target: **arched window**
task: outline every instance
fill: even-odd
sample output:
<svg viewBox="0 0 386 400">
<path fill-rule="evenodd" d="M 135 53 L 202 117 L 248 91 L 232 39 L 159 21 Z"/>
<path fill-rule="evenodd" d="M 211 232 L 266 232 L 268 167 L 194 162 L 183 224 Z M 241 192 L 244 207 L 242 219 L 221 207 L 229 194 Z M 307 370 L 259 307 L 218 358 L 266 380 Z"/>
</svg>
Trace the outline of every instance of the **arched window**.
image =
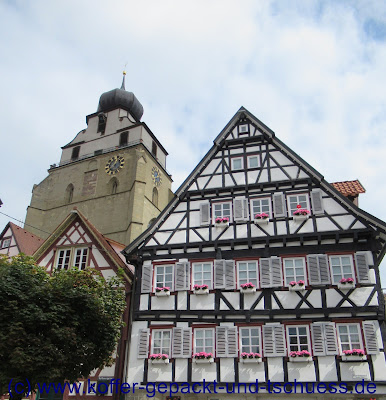
<svg viewBox="0 0 386 400">
<path fill-rule="evenodd" d="M 65 202 L 66 204 L 70 204 L 72 202 L 73 198 L 74 187 L 73 184 L 69 184 L 66 189 L 65 196 Z"/>
<path fill-rule="evenodd" d="M 152 202 L 157 208 L 158 206 L 158 192 L 157 188 L 154 187 L 153 189 L 152 198 Z"/>
<path fill-rule="evenodd" d="M 109 188 L 109 193 L 112 194 L 116 194 L 118 189 L 118 185 L 119 183 L 117 179 L 118 178 L 112 177 L 114 178 L 111 178 L 108 184 Z"/>
</svg>

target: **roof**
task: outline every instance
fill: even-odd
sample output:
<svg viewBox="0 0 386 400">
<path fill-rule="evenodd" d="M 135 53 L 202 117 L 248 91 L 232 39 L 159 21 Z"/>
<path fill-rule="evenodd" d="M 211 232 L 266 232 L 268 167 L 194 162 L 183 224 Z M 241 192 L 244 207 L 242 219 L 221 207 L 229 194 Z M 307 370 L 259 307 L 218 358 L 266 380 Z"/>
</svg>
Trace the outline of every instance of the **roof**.
<svg viewBox="0 0 386 400">
<path fill-rule="evenodd" d="M 104 253 L 112 260 L 114 267 L 121 268 L 128 273 L 131 280 L 133 277 L 133 268 L 131 265 L 127 265 L 120 253 L 125 246 L 122 244 L 107 238 L 78 210 L 75 208 L 53 232 L 41 246 L 37 249 L 33 255 L 36 261 L 46 252 L 63 233 L 76 218 L 79 218 L 95 239 L 104 251 Z"/>
<path fill-rule="evenodd" d="M 17 245 L 19 252 L 23 253 L 27 255 L 31 255 L 43 244 L 44 240 L 41 238 L 27 231 L 15 224 L 11 222 L 9 222 L 1 234 L 0 236 L 1 238 L 10 227 L 12 233 Z"/>
<path fill-rule="evenodd" d="M 352 181 L 347 181 L 337 182 L 331 183 L 337 190 L 345 196 L 356 196 L 360 194 L 361 193 L 365 193 L 366 191 L 359 181 L 360 180 L 354 180 Z"/>
</svg>

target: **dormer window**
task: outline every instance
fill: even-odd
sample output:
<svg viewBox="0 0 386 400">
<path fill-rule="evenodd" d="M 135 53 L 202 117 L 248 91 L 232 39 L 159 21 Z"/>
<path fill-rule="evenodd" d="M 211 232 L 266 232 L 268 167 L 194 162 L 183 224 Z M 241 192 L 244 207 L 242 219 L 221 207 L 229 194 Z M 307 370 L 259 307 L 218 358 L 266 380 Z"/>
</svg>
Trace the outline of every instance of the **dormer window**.
<svg viewBox="0 0 386 400">
<path fill-rule="evenodd" d="M 102 134 L 102 136 L 105 132 L 106 125 L 107 119 L 107 115 L 104 113 L 102 112 L 98 114 L 98 128 L 97 132 Z"/>
<path fill-rule="evenodd" d="M 74 161 L 78 159 L 79 157 L 80 150 L 80 146 L 77 146 L 72 149 L 72 153 L 71 160 Z"/>
</svg>

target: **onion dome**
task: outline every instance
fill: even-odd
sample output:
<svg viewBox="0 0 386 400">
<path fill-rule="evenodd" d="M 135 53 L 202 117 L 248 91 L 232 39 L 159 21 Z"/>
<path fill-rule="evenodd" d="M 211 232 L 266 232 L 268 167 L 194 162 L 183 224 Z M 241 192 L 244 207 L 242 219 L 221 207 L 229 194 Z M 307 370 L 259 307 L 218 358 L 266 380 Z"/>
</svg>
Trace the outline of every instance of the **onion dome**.
<svg viewBox="0 0 386 400">
<path fill-rule="evenodd" d="M 135 119 L 139 121 L 143 114 L 143 106 L 138 100 L 133 93 L 125 90 L 125 77 L 126 73 L 124 70 L 122 84 L 120 89 L 116 89 L 103 93 L 100 97 L 97 112 L 105 112 L 114 109 L 118 108 L 122 108 L 130 112 L 130 113 Z"/>
</svg>

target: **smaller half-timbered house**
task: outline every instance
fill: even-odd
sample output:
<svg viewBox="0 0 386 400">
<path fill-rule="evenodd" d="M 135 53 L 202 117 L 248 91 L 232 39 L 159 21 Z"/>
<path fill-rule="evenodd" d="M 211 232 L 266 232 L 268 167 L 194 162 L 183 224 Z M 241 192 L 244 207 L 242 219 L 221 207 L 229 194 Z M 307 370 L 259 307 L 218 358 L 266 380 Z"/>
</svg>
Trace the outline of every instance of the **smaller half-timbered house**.
<svg viewBox="0 0 386 400">
<path fill-rule="evenodd" d="M 126 264 L 121 252 L 125 246 L 102 235 L 84 216 L 79 210 L 74 209 L 68 216 L 46 240 L 42 246 L 34 253 L 34 258 L 39 265 L 45 267 L 50 274 L 55 270 L 66 269 L 74 267 L 81 269 L 94 268 L 99 271 L 106 279 L 117 276 L 119 268 L 123 273 L 126 296 L 126 309 L 123 316 L 124 326 L 115 354 L 115 363 L 111 366 L 96 370 L 86 379 L 79 379 L 78 395 L 74 389 L 70 394 L 68 388 L 63 394 L 63 399 L 73 399 L 77 398 L 88 399 L 95 399 L 96 395 L 94 391 L 98 387 L 102 388 L 97 397 L 110 400 L 118 397 L 117 392 L 110 384 L 111 380 L 123 379 L 123 373 L 129 324 L 129 316 L 133 271 L 131 266 Z"/>
<path fill-rule="evenodd" d="M 256 384 L 260 398 L 272 398 L 272 394 L 288 395 L 284 388 L 285 383 L 303 382 L 303 391 L 330 398 L 334 392 L 345 396 L 359 381 L 376 385 L 377 394 L 386 393 L 384 339 L 381 332 L 384 322 L 384 304 L 378 268 L 385 251 L 386 224 L 358 207 L 324 179 L 322 175 L 279 140 L 271 130 L 242 107 L 213 142 L 213 146 L 178 190 L 175 198 L 160 215 L 152 227 L 125 249 L 127 260 L 135 264 L 136 283 L 131 342 L 126 381 L 139 383 L 145 387 L 148 382 L 190 384 L 190 392 L 180 393 L 181 398 L 189 399 L 204 379 L 220 390 L 215 394 L 196 392 L 195 397 L 211 399 L 231 399 L 232 384 Z M 162 399 L 167 395 L 158 392 L 155 397 Z M 268 384 L 277 383 L 275 393 Z"/>
</svg>

